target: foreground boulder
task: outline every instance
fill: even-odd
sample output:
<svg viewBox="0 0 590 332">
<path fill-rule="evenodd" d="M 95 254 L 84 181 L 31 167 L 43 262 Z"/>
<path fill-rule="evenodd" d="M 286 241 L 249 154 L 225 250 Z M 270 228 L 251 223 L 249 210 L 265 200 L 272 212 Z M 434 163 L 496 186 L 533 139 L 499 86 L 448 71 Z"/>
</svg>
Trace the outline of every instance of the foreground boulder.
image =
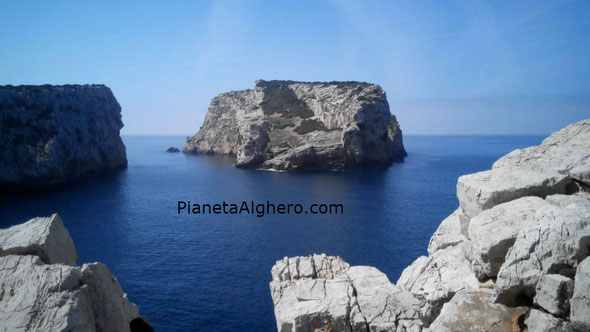
<svg viewBox="0 0 590 332">
<path fill-rule="evenodd" d="M 544 275 L 551 274 L 559 274 L 570 278 L 574 277 L 578 263 L 590 254 L 590 200 L 576 195 L 571 197 L 560 195 L 555 195 L 546 200 L 553 202 L 544 206 L 534 213 L 535 223 L 519 233 L 514 244 L 509 251 L 498 275 L 495 291 L 496 300 L 507 305 L 513 305 L 529 303 L 534 299 L 536 292 L 536 287 Z"/>
<path fill-rule="evenodd" d="M 479 290 L 480 284 L 474 273 L 471 271 L 469 263 L 465 257 L 463 245 L 458 245 L 436 251 L 432 255 L 419 257 L 412 265 L 405 269 L 397 282 L 397 286 L 410 292 L 416 297 L 421 300 L 421 314 L 426 317 L 436 317 L 440 311 L 442 305 L 452 299 L 457 292 L 465 290 Z"/>
<path fill-rule="evenodd" d="M 14 226 L 0 231 L 0 256 L 17 255 L 31 255 L 38 256 L 45 264 L 62 264 L 75 266 L 78 258 L 74 244 L 59 215 L 55 214 L 48 218 L 34 218 L 25 223 Z"/>
<path fill-rule="evenodd" d="M 492 170 L 464 176 L 459 179 L 456 190 L 461 206 L 444 220 L 430 240 L 427 256 L 421 256 L 403 271 L 397 283 L 387 287 L 396 291 L 385 292 L 382 286 L 375 289 L 388 294 L 385 313 L 391 308 L 397 313 L 405 313 L 394 324 L 371 328 L 376 331 L 402 331 L 406 329 L 421 331 L 561 331 L 589 331 L 590 325 L 590 120 L 585 120 L 571 125 L 548 138 L 539 146 L 512 152 L 495 163 Z M 296 312 L 296 317 L 307 317 L 310 311 L 302 310 L 298 301 L 275 301 L 275 314 L 279 322 L 288 321 L 282 318 Z M 365 307 L 381 308 L 381 296 L 374 292 L 366 300 Z M 330 299 L 349 296 L 340 292 L 326 293 L 321 302 L 330 304 Z M 297 281 L 282 282 L 273 281 L 270 286 L 281 284 L 288 290 L 297 285 Z M 352 267 L 339 274 L 342 280 L 351 280 Z M 301 319 L 298 327 L 303 331 L 314 331 Z M 331 319 L 330 311 L 321 311 L 325 322 Z M 354 307 L 350 306 L 348 317 L 351 323 L 355 314 Z M 331 325 L 333 331 L 350 331 L 354 325 L 341 329 Z M 361 303 L 358 292 L 351 292 L 357 303 Z M 361 312 L 365 318 L 367 310 L 361 305 Z M 411 313 L 418 311 L 419 323 Z M 359 290 L 355 283 L 351 281 L 354 289 Z"/>
<path fill-rule="evenodd" d="M 535 211 L 545 205 L 544 199 L 528 196 L 498 205 L 488 210 L 482 212 L 469 221 L 468 236 L 472 244 L 471 248 L 466 252 L 470 259 L 473 271 L 479 279 L 483 279 L 496 277 L 505 259 L 505 256 L 516 240 L 518 233 L 537 221 L 534 219 Z"/>
<path fill-rule="evenodd" d="M 541 277 L 536 287 L 536 293 L 534 299 L 535 304 L 555 316 L 566 316 L 570 308 L 569 303 L 571 296 L 572 298 L 574 281 L 570 278 L 557 274 L 546 274 Z"/>
<path fill-rule="evenodd" d="M 450 332 L 457 331 L 521 331 L 522 318 L 528 311 L 528 307 L 520 307 L 510 308 L 493 302 L 493 297 L 490 291 L 461 291 L 454 296 L 451 301 L 444 305 L 440 314 L 433 324 L 429 326 L 431 331 L 446 331 Z"/>
<path fill-rule="evenodd" d="M 372 267 L 360 266 L 351 267 L 338 257 L 322 255 L 312 255 L 314 256 L 285 258 L 275 264 L 272 270 L 273 279 L 270 285 L 277 322 L 277 329 L 282 332 L 295 331 L 420 331 L 422 324 L 419 313 L 419 301 L 410 293 L 393 285 L 385 274 Z"/>
<path fill-rule="evenodd" d="M 524 149 L 518 149 L 495 162 L 491 170 L 464 176 L 458 179 L 457 194 L 462 209 L 466 215 L 472 217 L 484 210 L 505 202 L 526 196 L 537 196 L 542 197 L 553 194 L 564 194 L 576 191 L 578 186 L 587 186 L 590 182 L 590 160 L 588 156 L 590 149 L 590 120 L 583 120 L 567 127 L 545 139 L 541 145 Z"/>
<path fill-rule="evenodd" d="M 541 310 L 531 308 L 525 317 L 524 324 L 528 329 L 530 331 L 549 332 L 562 331 L 569 332 L 588 331 L 588 329 L 582 329 L 578 330 L 576 329 L 570 330 L 571 329 L 562 330 L 566 326 L 566 322 L 550 314 L 546 313 Z"/>
<path fill-rule="evenodd" d="M 76 265 L 77 256 L 71 237 L 57 214 L 47 218 L 35 218 L 24 224 L 0 230 L 0 331 L 65 331 L 106 331 L 124 332 L 131 331 L 130 322 L 139 317 L 138 308 L 129 300 L 116 279 L 105 265 L 98 263 L 85 264 L 81 267 Z"/>
<path fill-rule="evenodd" d="M 21 190 L 36 189 L 40 186 L 54 184 L 93 172 L 116 169 L 127 166 L 126 150 L 119 134 L 123 124 L 121 120 L 121 108 L 109 88 L 103 85 L 68 85 L 58 86 L 45 85 L 41 86 L 0 86 L 0 185 L 3 189 Z"/>
<path fill-rule="evenodd" d="M 571 321 L 577 321 L 590 324 L 590 258 L 586 258 L 577 268 L 577 271 L 575 277 L 575 285 L 572 298 L 571 299 L 571 315 L 570 317 Z"/>
<path fill-rule="evenodd" d="M 468 232 L 469 219 L 463 215 L 461 209 L 457 209 L 449 216 L 442 221 L 437 230 L 433 235 L 430 240 L 427 253 L 432 254 L 436 251 L 452 246 L 454 246 L 467 240 Z"/>
<path fill-rule="evenodd" d="M 572 185 L 573 181 L 566 175 L 550 170 L 543 172 L 516 167 L 505 167 L 463 176 L 459 178 L 457 186 L 457 196 L 459 200 L 462 211 L 469 217 L 474 217 L 484 210 L 491 208 L 499 204 L 507 202 L 521 197 L 530 196 L 544 197 L 553 194 L 566 194 L 568 185 Z"/>
<path fill-rule="evenodd" d="M 390 112 L 385 93 L 378 85 L 355 82 L 340 82 L 318 83 L 283 81 L 261 81 L 256 81 L 254 89 L 228 92 L 213 98 L 203 125 L 195 136 L 188 139 L 183 152 L 190 154 L 223 154 L 236 156 L 236 166 L 281 170 L 322 169 L 338 170 L 388 166 L 392 163 L 402 161 L 406 155 L 402 141 L 402 133 L 396 118 Z"/>
</svg>

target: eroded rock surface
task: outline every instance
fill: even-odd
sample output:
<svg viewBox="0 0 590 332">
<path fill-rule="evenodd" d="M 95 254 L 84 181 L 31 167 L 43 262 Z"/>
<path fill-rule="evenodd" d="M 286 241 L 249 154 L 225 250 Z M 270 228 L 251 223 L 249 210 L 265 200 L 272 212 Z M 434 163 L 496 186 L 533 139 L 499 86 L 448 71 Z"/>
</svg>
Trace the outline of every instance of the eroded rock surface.
<svg viewBox="0 0 590 332">
<path fill-rule="evenodd" d="M 537 209 L 546 204 L 542 198 L 528 196 L 498 205 L 488 210 L 482 212 L 469 221 L 468 235 L 473 245 L 467 253 L 470 258 L 472 267 L 477 277 L 481 279 L 496 277 L 505 259 L 507 253 L 514 243 L 520 230 L 527 228 L 530 224 L 534 222 L 534 216 Z"/>
<path fill-rule="evenodd" d="M 534 303 L 548 312 L 556 316 L 567 316 L 570 308 L 569 304 L 569 300 L 572 296 L 573 292 L 574 281 L 570 278 L 556 274 L 547 274 L 542 276 L 536 287 L 536 293 L 534 299 Z"/>
<path fill-rule="evenodd" d="M 560 274 L 572 278 L 579 262 L 589 255 L 590 245 L 590 200 L 578 196 L 576 201 L 572 202 L 570 197 L 560 195 L 551 197 L 552 204 L 548 204 L 536 211 L 534 217 L 536 221 L 530 226 L 519 233 L 514 244 L 509 251 L 498 275 L 495 288 L 496 300 L 507 305 L 514 305 L 532 300 L 535 296 L 537 284 L 545 274 Z"/>
<path fill-rule="evenodd" d="M 496 162 L 491 170 L 463 176 L 459 178 L 457 186 L 457 195 L 462 209 L 467 216 L 472 217 L 483 211 L 501 203 L 507 202 L 525 196 L 534 196 L 543 197 L 553 194 L 566 194 L 576 190 L 581 186 L 588 186 L 590 180 L 590 120 L 583 120 L 567 127 L 545 139 L 541 145 L 520 150 L 516 150 Z"/>
<path fill-rule="evenodd" d="M 562 329 L 565 325 L 567 323 L 563 320 L 537 309 L 530 309 L 525 318 L 524 323 L 527 327 L 529 331 L 536 332 L 555 332 L 562 331 Z"/>
<path fill-rule="evenodd" d="M 117 280 L 105 265 L 98 263 L 85 264 L 81 267 L 76 265 L 77 257 L 73 242 L 58 215 L 47 218 L 35 218 L 26 223 L 6 229 L 0 230 L 0 316 L 0 331 L 30 332 L 61 331 L 101 331 L 130 332 L 130 322 L 140 316 L 137 307 L 129 301 Z"/>
<path fill-rule="evenodd" d="M 71 178 L 80 176 L 93 172 L 116 169 L 127 165 L 126 150 L 119 134 L 123 126 L 120 106 L 109 88 L 103 85 L 68 85 L 58 86 L 44 85 L 40 86 L 0 86 L 0 185 L 3 189 L 20 190 L 37 189 L 41 186 L 59 183 Z"/>
<path fill-rule="evenodd" d="M 521 327 L 519 321 L 528 312 L 528 307 L 520 307 L 510 308 L 493 302 L 493 295 L 488 291 L 461 291 L 454 296 L 449 302 L 444 305 L 440 314 L 430 327 L 430 331 L 453 331 L 495 331 L 499 332 L 512 331 L 521 331 Z"/>
<path fill-rule="evenodd" d="M 570 302 L 571 304 L 571 310 L 570 321 L 578 321 L 586 323 L 590 323 L 590 258 L 585 258 L 577 268 L 577 271 L 575 277 L 575 283 L 573 295 Z"/>
<path fill-rule="evenodd" d="M 392 284 L 384 273 L 372 267 L 359 266 L 351 267 L 338 257 L 322 255 L 312 255 L 314 256 L 285 258 L 275 264 L 272 270 L 273 279 L 270 284 L 278 330 L 282 332 L 293 331 L 419 331 L 422 325 L 419 314 L 419 301 L 410 293 Z"/>
<path fill-rule="evenodd" d="M 512 152 L 495 162 L 492 168 L 497 169 L 508 167 L 518 167 L 543 173 L 554 171 L 580 181 L 588 183 L 590 180 L 590 120 L 584 120 L 570 125 L 546 138 L 541 145 L 531 147 L 524 149 L 518 149 Z"/>
<path fill-rule="evenodd" d="M 50 217 L 42 217 L 34 218 L 25 223 L 17 225 L 7 229 L 0 230 L 0 256 L 15 255 L 33 255 L 38 256 L 45 264 L 63 264 L 75 266 L 78 258 L 74 244 L 59 215 L 54 214 Z"/>
<path fill-rule="evenodd" d="M 432 317 L 436 317 L 443 304 L 449 301 L 458 292 L 466 289 L 471 290 L 475 290 L 479 289 L 480 283 L 471 270 L 468 260 L 465 258 L 463 244 L 439 250 L 427 257 L 423 256 L 419 258 L 411 265 L 403 271 L 396 285 L 401 288 L 408 290 L 415 296 L 421 300 L 421 313 L 425 316 Z"/>
<path fill-rule="evenodd" d="M 469 220 L 461 211 L 461 209 L 457 209 L 452 214 L 442 221 L 437 230 L 433 235 L 430 240 L 428 248 L 428 253 L 431 254 L 438 250 L 447 248 L 447 247 L 456 245 L 467 240 Z"/>
<path fill-rule="evenodd" d="M 339 82 L 317 83 L 285 81 L 268 81 L 258 80 L 253 89 L 223 93 L 212 100 L 203 125 L 196 135 L 187 140 L 183 152 L 191 154 L 223 154 L 236 156 L 236 166 L 283 170 L 316 169 L 329 169 L 334 170 L 389 166 L 393 162 L 403 161 L 406 154 L 403 145 L 401 131 L 395 117 L 390 112 L 385 93 L 378 85 L 355 82 Z"/>
</svg>

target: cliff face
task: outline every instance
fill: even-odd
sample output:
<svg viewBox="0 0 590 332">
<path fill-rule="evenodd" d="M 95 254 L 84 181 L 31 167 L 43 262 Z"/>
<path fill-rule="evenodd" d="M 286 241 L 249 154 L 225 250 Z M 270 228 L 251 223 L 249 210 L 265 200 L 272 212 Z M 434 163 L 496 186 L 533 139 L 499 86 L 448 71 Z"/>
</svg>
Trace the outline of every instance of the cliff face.
<svg viewBox="0 0 590 332">
<path fill-rule="evenodd" d="M 103 85 L 72 85 L 56 86 L 45 85 L 41 86 L 0 86 L 0 184 L 5 188 L 24 189 L 46 184 L 58 183 L 70 178 L 96 171 L 116 169 L 127 165 L 126 152 L 125 147 L 119 135 L 120 130 L 123 126 L 121 119 L 121 108 L 109 88 Z"/>
<path fill-rule="evenodd" d="M 98 263 L 85 264 L 80 267 L 76 265 L 77 255 L 74 244 L 60 217 L 55 214 L 47 218 L 34 218 L 23 224 L 0 230 L 0 320 L 0 330 L 20 332 L 71 331 L 125 332 L 134 331 L 130 326 L 146 321 L 139 316 L 138 308 L 129 300 L 116 279 L 105 265 Z"/>
<path fill-rule="evenodd" d="M 335 331 L 499 331 L 554 331 L 568 325 L 588 330 L 590 323 L 590 120 L 584 120 L 567 127 L 548 138 L 539 146 L 514 151 L 496 162 L 491 170 L 463 176 L 458 179 L 457 191 L 460 207 L 442 222 L 430 241 L 428 255 L 420 257 L 404 270 L 396 284 L 390 283 L 386 276 L 373 268 L 349 266 L 339 258 L 321 256 L 285 258 L 273 267 L 271 289 L 279 332 L 321 329 Z M 315 257 L 338 262 L 336 271 L 330 274 L 319 273 L 325 264 Z"/>
<path fill-rule="evenodd" d="M 283 170 L 314 169 L 330 169 L 337 170 L 387 166 L 394 162 L 402 162 L 406 154 L 403 145 L 401 131 L 395 117 L 391 114 L 385 93 L 378 85 L 354 82 L 311 83 L 287 81 L 257 81 L 254 89 L 224 93 L 212 99 L 203 125 L 197 134 L 186 141 L 184 152 L 191 154 L 223 154 L 236 156 L 236 166 Z"/>
</svg>

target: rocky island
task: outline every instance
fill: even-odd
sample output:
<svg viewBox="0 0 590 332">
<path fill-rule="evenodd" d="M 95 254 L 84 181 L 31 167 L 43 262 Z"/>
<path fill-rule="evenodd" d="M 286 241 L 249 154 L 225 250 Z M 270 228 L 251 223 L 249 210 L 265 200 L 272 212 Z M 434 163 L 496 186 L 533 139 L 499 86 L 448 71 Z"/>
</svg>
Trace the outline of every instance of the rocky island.
<svg viewBox="0 0 590 332">
<path fill-rule="evenodd" d="M 0 230 L 0 330 L 17 332 L 76 331 L 121 332 L 152 330 L 148 320 L 140 317 L 137 306 L 130 302 L 117 280 L 105 265 L 100 263 L 85 264 L 80 267 L 75 264 L 78 258 L 73 241 L 59 216 L 55 214 L 46 218 L 34 218 L 23 224 Z"/>
<path fill-rule="evenodd" d="M 116 169 L 127 166 L 126 150 L 119 134 L 123 124 L 121 118 L 121 108 L 110 89 L 103 85 L 43 85 L 37 86 L 24 85 L 20 86 L 0 86 L 0 186 L 6 190 L 28 190 L 58 183 L 93 172 Z"/>
<path fill-rule="evenodd" d="M 270 285 L 278 331 L 525 331 L 590 331 L 590 119 L 569 126 L 545 139 L 541 145 L 514 151 L 495 162 L 490 170 L 460 177 L 457 186 L 458 208 L 442 222 L 430 241 L 427 256 L 420 257 L 407 267 L 395 284 L 374 267 L 350 266 L 339 257 L 320 255 L 285 258 L 272 267 Z"/>
<path fill-rule="evenodd" d="M 236 166 L 287 171 L 309 169 L 343 170 L 389 166 L 392 162 L 402 162 L 406 154 L 402 140 L 402 133 L 396 118 L 390 112 L 385 92 L 378 85 L 358 82 L 316 82 L 270 81 L 258 80 L 253 89 L 223 93 L 212 99 L 203 125 L 195 135 L 187 140 L 183 152 L 189 154 L 216 154 L 236 156 Z"/>
</svg>

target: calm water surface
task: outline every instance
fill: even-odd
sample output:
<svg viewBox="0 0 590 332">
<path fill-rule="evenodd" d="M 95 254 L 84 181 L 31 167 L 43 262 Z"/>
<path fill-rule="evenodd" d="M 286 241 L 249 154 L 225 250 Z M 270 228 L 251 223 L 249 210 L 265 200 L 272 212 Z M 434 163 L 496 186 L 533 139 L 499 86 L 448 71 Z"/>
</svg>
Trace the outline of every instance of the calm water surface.
<svg viewBox="0 0 590 332">
<path fill-rule="evenodd" d="M 276 328 L 268 285 L 272 264 L 284 256 L 324 253 L 341 256 L 352 265 L 372 265 L 386 273 L 394 283 L 404 268 L 420 255 L 424 255 L 430 237 L 441 221 L 457 207 L 455 184 L 460 175 L 488 169 L 496 159 L 514 149 L 540 144 L 543 137 L 529 136 L 404 136 L 404 142 L 409 155 L 405 163 L 395 165 L 384 171 L 282 173 L 235 169 L 230 161 L 219 158 L 187 156 L 162 152 L 171 145 L 182 148 L 184 137 L 124 136 L 130 166 L 125 170 L 71 183 L 50 193 L 4 199 L 0 204 L 0 228 L 24 222 L 34 216 L 46 216 L 58 211 L 74 239 L 80 258 L 79 263 L 99 261 L 106 263 L 142 314 L 150 319 L 158 331 L 270 331 Z M 177 200 L 214 203 L 246 201 L 307 204 L 320 203 L 341 203 L 344 207 L 344 215 L 270 215 L 260 218 L 255 216 L 195 215 L 177 214 Z"/>
</svg>

